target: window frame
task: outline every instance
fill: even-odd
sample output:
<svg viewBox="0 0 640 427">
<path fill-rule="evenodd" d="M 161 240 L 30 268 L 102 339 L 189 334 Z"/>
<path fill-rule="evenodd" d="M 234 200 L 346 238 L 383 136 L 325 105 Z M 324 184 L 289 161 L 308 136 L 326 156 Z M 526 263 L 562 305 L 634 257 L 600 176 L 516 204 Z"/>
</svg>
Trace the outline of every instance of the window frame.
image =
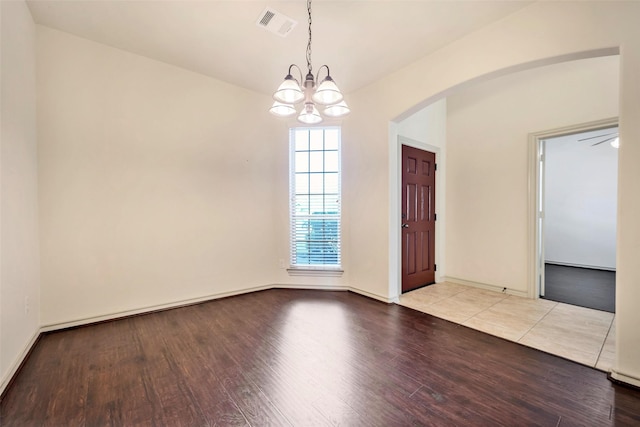
<svg viewBox="0 0 640 427">
<path fill-rule="evenodd" d="M 289 128 L 289 266 L 287 270 L 290 275 L 305 275 L 338 276 L 342 275 L 342 247 L 343 243 L 342 234 L 342 179 L 341 138 L 342 134 L 340 126 L 302 126 Z M 311 254 L 307 252 L 307 263 L 300 262 L 297 245 L 306 240 L 300 240 L 300 232 L 296 226 L 301 221 L 312 221 L 317 219 L 323 222 L 322 231 L 326 230 L 326 221 L 337 221 L 337 263 L 310 263 Z M 326 169 L 326 153 L 337 151 L 337 193 L 327 193 L 326 188 L 326 179 L 322 180 L 322 193 L 315 193 L 311 192 L 311 181 L 306 185 L 306 193 L 297 193 L 296 177 L 299 174 L 308 174 L 309 180 L 314 173 L 321 173 L 324 177 L 329 173 L 335 173 Z M 312 202 L 308 201 L 309 210 L 307 214 L 296 213 L 297 200 L 304 197 L 311 199 L 312 196 L 323 197 L 322 208 L 326 209 L 325 198 L 332 195 L 338 196 L 334 208 L 337 208 L 337 214 L 327 214 L 323 212 L 320 218 L 313 217 L 311 212 Z M 311 153 L 323 152 L 323 162 L 321 171 L 310 171 L 311 160 L 310 159 Z M 296 169 L 296 153 L 308 153 L 309 157 L 307 170 Z M 296 133 L 301 131 L 308 132 L 308 141 L 306 149 L 296 149 Z M 337 130 L 337 149 L 327 149 L 325 132 Z M 312 149 L 311 144 L 311 133 L 322 130 L 322 149 Z M 327 254 L 323 251 L 321 259 L 326 260 Z M 305 242 L 309 244 L 317 240 L 310 239 Z M 308 224 L 307 228 L 311 234 L 312 226 Z"/>
</svg>

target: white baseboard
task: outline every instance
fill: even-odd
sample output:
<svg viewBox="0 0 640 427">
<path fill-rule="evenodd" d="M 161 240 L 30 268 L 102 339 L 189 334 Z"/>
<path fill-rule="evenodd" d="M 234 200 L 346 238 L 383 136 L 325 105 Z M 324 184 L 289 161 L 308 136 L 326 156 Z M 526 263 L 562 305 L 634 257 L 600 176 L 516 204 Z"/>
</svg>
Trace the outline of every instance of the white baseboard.
<svg viewBox="0 0 640 427">
<path fill-rule="evenodd" d="M 618 371 L 612 369 L 609 375 L 613 380 L 617 381 L 631 385 L 635 387 L 640 387 L 640 378 L 627 374 L 622 373 Z"/>
<path fill-rule="evenodd" d="M 363 296 L 383 302 L 388 303 L 393 303 L 394 301 L 390 298 L 386 297 L 373 293 L 359 289 L 351 287 L 349 287 L 348 290 Z"/>
<path fill-rule="evenodd" d="M 528 292 L 508 288 L 507 287 L 505 291 L 503 286 L 489 284 L 457 278 L 455 277 L 445 276 L 445 281 L 448 282 L 472 287 L 481 289 L 488 290 L 500 293 L 505 293 L 510 295 L 521 296 L 519 297 L 529 298 Z"/>
<path fill-rule="evenodd" d="M 69 321 L 48 324 L 41 326 L 41 332 L 49 332 L 67 328 L 87 325 L 93 323 L 104 321 L 117 319 L 129 316 L 148 313 L 161 310 L 175 308 L 227 297 L 274 288 L 271 284 L 239 290 L 212 294 L 194 298 L 182 300 L 170 303 L 147 306 L 136 309 L 117 312 L 96 316 L 81 318 Z"/>
<path fill-rule="evenodd" d="M 12 364 L 7 372 L 2 378 L 0 384 L 0 396 L 2 394 L 9 383 L 14 376 L 40 336 L 41 330 L 36 330 L 26 345 Z"/>
<path fill-rule="evenodd" d="M 601 266 L 585 265 L 581 264 L 569 263 L 562 262 L 549 260 L 545 260 L 545 264 L 557 265 L 562 266 L 581 268 L 588 269 L 608 271 L 616 272 L 616 268 L 607 267 Z"/>
<path fill-rule="evenodd" d="M 266 285 L 238 290 L 234 291 L 211 294 L 200 297 L 182 300 L 170 303 L 147 306 L 136 309 L 117 312 L 102 315 L 76 319 L 69 321 L 48 324 L 44 325 L 40 328 L 40 332 L 49 332 L 72 327 L 82 326 L 98 322 L 117 319 L 134 315 L 143 314 L 161 310 L 175 308 L 232 296 L 276 288 L 291 289 L 323 290 L 332 291 L 351 291 L 370 298 L 389 303 L 390 299 L 380 295 L 348 286 L 322 285 L 275 284 Z"/>
<path fill-rule="evenodd" d="M 44 333 L 72 327 L 83 326 L 103 321 L 114 320 L 134 315 L 149 313 L 161 310 L 181 307 L 227 297 L 276 288 L 293 289 L 319 290 L 332 291 L 351 291 L 360 295 L 387 303 L 391 302 L 389 299 L 380 295 L 348 286 L 316 285 L 275 284 L 247 288 L 240 290 L 211 294 L 200 297 L 182 300 L 170 303 L 154 305 L 96 316 L 76 319 L 69 321 L 47 324 L 40 327 L 34 334 L 27 345 L 16 359 L 7 374 L 3 376 L 0 385 L 0 395 L 5 389 L 27 356 L 40 335 Z"/>
<path fill-rule="evenodd" d="M 347 291 L 351 289 L 348 286 L 340 285 L 309 285 L 287 284 L 273 284 L 268 287 L 270 289 L 290 289 L 313 290 L 338 291 Z"/>
<path fill-rule="evenodd" d="M 389 298 L 385 297 L 378 294 L 367 291 L 349 286 L 321 285 L 309 285 L 275 284 L 270 287 L 273 288 L 296 289 L 316 290 L 339 291 L 350 291 L 369 298 L 381 301 L 386 303 L 390 303 L 393 301 Z"/>
</svg>

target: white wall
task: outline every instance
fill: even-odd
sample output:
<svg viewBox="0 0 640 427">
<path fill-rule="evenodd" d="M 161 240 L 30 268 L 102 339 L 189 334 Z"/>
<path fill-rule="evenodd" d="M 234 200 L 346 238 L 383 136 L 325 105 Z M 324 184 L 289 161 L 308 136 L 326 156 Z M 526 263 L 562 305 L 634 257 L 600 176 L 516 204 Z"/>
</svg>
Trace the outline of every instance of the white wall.
<svg viewBox="0 0 640 427">
<path fill-rule="evenodd" d="M 617 360 L 612 374 L 614 378 L 640 385 L 640 343 L 637 326 L 640 322 L 640 312 L 636 307 L 640 297 L 640 265 L 637 260 L 640 244 L 640 194 L 636 191 L 640 178 L 640 103 L 640 28 L 637 24 L 640 14 L 640 2 L 536 2 L 530 6 L 449 45 L 351 95 L 352 112 L 344 127 L 344 136 L 351 141 L 348 151 L 362 155 L 360 161 L 353 163 L 348 175 L 360 178 L 347 191 L 353 198 L 350 213 L 352 260 L 351 279 L 354 286 L 388 295 L 393 287 L 389 282 L 389 262 L 395 250 L 382 230 L 389 227 L 390 189 L 381 191 L 390 181 L 389 176 L 398 172 L 388 158 L 391 144 L 396 144 L 397 132 L 390 131 L 390 126 L 460 88 L 518 70 L 570 60 L 620 52 L 619 118 L 622 144 L 619 151 L 616 331 Z M 526 261 L 519 258 L 526 250 L 521 246 L 513 246 L 509 257 L 517 266 L 515 271 L 509 262 L 505 271 L 501 271 L 505 258 L 495 257 L 488 263 L 479 263 L 470 258 L 478 270 L 474 277 L 491 280 L 495 277 L 509 282 Z M 464 261 L 464 253 L 458 255 L 448 249 L 452 240 L 448 234 L 447 249 L 447 271 L 451 270 L 451 256 Z M 507 162 L 503 167 L 527 169 L 527 163 L 516 165 Z M 447 146 L 448 166 L 451 166 L 451 146 Z M 480 179 L 496 181 L 496 173 Z M 447 208 L 447 222 L 456 217 Z M 512 230 L 516 234 L 526 234 L 526 228 Z M 496 115 L 494 120 L 504 120 L 502 116 Z M 449 169 L 448 177 L 455 177 Z M 521 197 L 526 200 L 526 189 Z M 606 31 L 593 31 L 605 27 Z"/>
<path fill-rule="evenodd" d="M 595 139 L 579 142 L 578 139 L 613 132 L 617 132 L 617 128 L 547 139 L 545 143 L 545 207 L 545 258 L 546 262 L 604 269 L 615 270 L 616 254 L 617 174 L 617 160 L 618 150 L 607 142 L 595 146 L 591 145 L 601 139 Z"/>
<path fill-rule="evenodd" d="M 528 219 L 528 177 L 529 134 L 536 132 L 618 116 L 619 59 L 617 55 L 562 63 L 511 74 L 459 91 L 448 98 L 448 121 L 447 238 L 447 277 L 482 283 L 526 293 L 528 284 L 529 246 Z"/>
<path fill-rule="evenodd" d="M 281 250 L 282 221 L 276 204 L 263 203 L 269 194 L 281 200 L 280 185 L 287 182 L 274 169 L 286 163 L 286 130 L 263 113 L 269 99 L 192 73 L 42 28 L 38 45 L 39 130 L 41 202 L 40 214 L 43 276 L 43 320 L 44 324 L 232 290 L 261 283 L 265 277 L 282 277 L 275 269 Z M 345 225 L 348 229 L 349 281 L 359 290 L 376 295 L 389 296 L 389 258 L 396 249 L 389 241 L 390 176 L 395 166 L 389 159 L 390 144 L 397 144 L 397 131 L 390 141 L 389 123 L 402 120 L 458 87 L 517 69 L 620 49 L 620 127 L 623 144 L 619 150 L 619 184 L 617 299 L 617 358 L 614 377 L 640 385 L 640 342 L 637 337 L 640 266 L 636 261 L 640 245 L 640 196 L 636 188 L 640 178 L 640 104 L 640 27 L 640 4 L 632 2 L 536 2 L 531 6 L 454 43 L 348 97 L 353 111 L 343 128 Z M 479 266 L 480 276 L 496 268 L 495 262 Z M 239 262 L 238 251 L 254 262 L 248 266 Z M 227 178 L 239 169 L 243 171 L 236 184 Z M 246 227 L 248 212 L 260 218 Z M 253 198 L 230 197 L 248 191 Z M 241 117 L 251 117 L 251 127 Z M 251 239 L 255 246 L 240 244 Z M 239 210 L 229 205 L 238 201 Z"/>
<path fill-rule="evenodd" d="M 0 393 L 4 388 L 38 333 L 40 302 L 37 196 L 37 161 L 36 126 L 35 27 L 25 2 L 2 2 L 0 4 L 1 16 L 1 107 L 0 194 L 1 198 L 0 221 Z"/>
<path fill-rule="evenodd" d="M 427 106 L 401 121 L 397 125 L 397 131 L 398 135 L 434 146 L 442 148 L 446 147 L 446 114 L 447 108 L 446 99 L 442 99 Z"/>
<path fill-rule="evenodd" d="M 436 179 L 436 191 L 435 210 L 437 217 L 435 232 L 435 261 L 437 268 L 435 275 L 435 282 L 443 282 L 446 269 L 445 247 L 446 243 L 446 151 L 447 108 L 447 99 L 442 99 L 429 105 L 403 120 L 397 123 L 397 144 L 391 146 L 389 152 L 389 164 L 401 165 L 401 145 L 409 145 L 417 148 L 436 153 L 437 170 Z M 389 239 L 391 247 L 397 247 L 398 251 L 390 251 L 390 289 L 388 298 L 394 301 L 398 299 L 401 292 L 401 232 L 399 226 L 401 222 L 401 172 L 398 166 L 398 173 L 390 177 L 390 197 L 392 201 L 389 214 L 390 222 L 390 232 Z"/>
<path fill-rule="evenodd" d="M 348 274 L 335 278 L 289 276 L 279 263 L 289 259 L 288 194 L 288 123 L 269 115 L 270 98 L 188 71 L 38 25 L 38 101 L 40 212 L 42 259 L 42 322 L 45 329 L 241 292 L 272 286 L 334 287 L 345 288 Z"/>
<path fill-rule="evenodd" d="M 38 27 L 38 100 L 40 215 L 42 258 L 42 322 L 45 327 L 81 319 L 85 320 L 269 285 L 277 272 L 277 254 L 273 252 L 279 234 L 273 201 L 280 186 L 286 194 L 288 184 L 276 182 L 278 160 L 287 154 L 287 130 L 267 113 L 269 98 L 184 70 L 44 27 Z"/>
</svg>

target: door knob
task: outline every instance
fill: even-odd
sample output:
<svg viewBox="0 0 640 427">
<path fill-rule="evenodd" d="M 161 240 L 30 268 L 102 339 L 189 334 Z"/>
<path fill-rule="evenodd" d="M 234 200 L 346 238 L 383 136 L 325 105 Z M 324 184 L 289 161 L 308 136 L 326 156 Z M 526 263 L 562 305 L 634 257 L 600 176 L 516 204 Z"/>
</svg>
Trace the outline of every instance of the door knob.
<svg viewBox="0 0 640 427">
<path fill-rule="evenodd" d="M 401 228 L 408 228 L 409 226 L 409 224 L 405 223 L 404 222 L 401 226 Z"/>
</svg>

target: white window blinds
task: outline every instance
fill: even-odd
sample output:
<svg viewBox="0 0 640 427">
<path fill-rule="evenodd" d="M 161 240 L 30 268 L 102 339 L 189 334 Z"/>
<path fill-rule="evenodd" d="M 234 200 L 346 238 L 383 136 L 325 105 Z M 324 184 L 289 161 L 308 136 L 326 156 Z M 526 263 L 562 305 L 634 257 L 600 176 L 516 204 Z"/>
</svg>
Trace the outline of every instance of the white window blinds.
<svg viewBox="0 0 640 427">
<path fill-rule="evenodd" d="M 341 200 L 340 181 L 340 127 L 327 127 L 325 128 L 294 128 L 290 130 L 290 192 L 291 266 L 312 268 L 335 267 L 339 268 L 341 263 L 341 215 L 340 204 Z"/>
</svg>

